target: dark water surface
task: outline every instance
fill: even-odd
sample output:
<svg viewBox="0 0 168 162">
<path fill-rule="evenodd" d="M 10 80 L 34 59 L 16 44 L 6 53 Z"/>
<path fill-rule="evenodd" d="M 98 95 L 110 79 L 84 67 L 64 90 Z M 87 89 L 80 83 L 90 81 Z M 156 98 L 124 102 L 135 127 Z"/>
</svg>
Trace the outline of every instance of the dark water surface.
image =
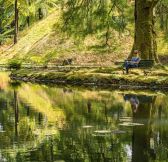
<svg viewBox="0 0 168 162">
<path fill-rule="evenodd" d="M 132 162 L 164 162 L 168 161 L 168 95 L 159 92 L 125 91 L 92 90 L 76 88 L 58 87 L 26 83 L 21 84 L 10 81 L 7 73 L 0 73 L 0 162 L 44 162 Z"/>
</svg>

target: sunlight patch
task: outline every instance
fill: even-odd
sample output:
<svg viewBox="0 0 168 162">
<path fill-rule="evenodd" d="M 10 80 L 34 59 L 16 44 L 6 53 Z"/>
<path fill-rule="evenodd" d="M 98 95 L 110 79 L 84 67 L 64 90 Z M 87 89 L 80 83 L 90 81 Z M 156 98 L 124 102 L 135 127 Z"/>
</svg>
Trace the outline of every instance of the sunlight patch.
<svg viewBox="0 0 168 162">
<path fill-rule="evenodd" d="M 123 122 L 125 123 L 121 123 L 118 125 L 122 126 L 126 126 L 130 127 L 137 126 L 143 126 L 145 124 L 137 123 Z"/>
</svg>

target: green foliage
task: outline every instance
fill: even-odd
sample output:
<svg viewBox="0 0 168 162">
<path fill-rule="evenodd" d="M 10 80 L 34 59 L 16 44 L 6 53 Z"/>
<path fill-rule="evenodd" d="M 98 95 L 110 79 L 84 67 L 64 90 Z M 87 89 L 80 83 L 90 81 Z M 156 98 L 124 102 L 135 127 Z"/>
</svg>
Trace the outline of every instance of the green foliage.
<svg viewBox="0 0 168 162">
<path fill-rule="evenodd" d="M 168 1 L 166 0 L 161 0 L 158 4 L 157 8 L 156 12 L 157 10 L 157 14 L 159 18 L 160 24 L 160 28 L 167 33 L 168 33 Z"/>
<path fill-rule="evenodd" d="M 123 0 L 117 0 L 119 1 L 113 0 L 102 1 L 92 0 L 87 1 L 77 0 L 73 0 L 75 1 L 68 0 L 67 2 L 63 4 L 63 13 L 62 17 L 63 21 L 62 30 L 70 35 L 75 35 L 75 37 L 85 37 L 89 34 L 93 34 L 103 32 L 102 36 L 106 38 L 106 44 L 108 43 L 108 39 L 112 36 L 110 30 L 114 29 L 119 32 L 123 32 L 126 26 L 126 20 L 124 16 L 124 10 L 127 6 L 127 2 Z"/>
<path fill-rule="evenodd" d="M 17 60 L 10 60 L 8 63 L 8 68 L 11 69 L 16 69 L 16 70 L 20 69 L 22 64 L 21 61 Z"/>
<path fill-rule="evenodd" d="M 98 54 L 103 54 L 116 55 L 116 62 L 120 57 L 120 60 L 124 59 L 129 52 L 133 43 L 134 33 L 134 3 L 130 3 L 130 1 L 122 0 L 88 0 L 86 1 L 78 0 L 18 0 L 19 18 L 19 30 L 24 32 L 19 32 L 19 40 L 18 44 L 6 50 L 2 48 L 1 62 L 5 62 L 9 59 L 14 58 L 22 59 L 27 62 L 57 62 L 61 56 L 73 57 L 72 54 L 76 58 L 85 53 L 94 54 L 99 58 Z M 14 0 L 0 0 L 0 21 L 0 43 L 10 44 L 14 34 Z M 164 15 L 164 21 L 163 26 L 165 32 L 168 25 L 166 25 L 167 0 L 163 0 L 158 4 L 157 19 L 161 21 L 161 15 Z M 158 53 L 167 53 L 167 45 L 166 47 L 167 40 L 162 38 L 167 36 L 164 32 L 162 36 L 158 28 Z M 39 9 L 41 9 L 42 15 L 43 17 L 47 16 L 48 17 L 38 23 L 39 17 Z M 31 26 L 28 30 L 23 30 L 29 25 Z M 162 13 L 161 5 L 165 7 Z M 94 59 L 94 63 L 101 62 Z M 62 29 L 63 33 L 60 33 L 60 28 Z M 75 39 L 68 37 L 72 35 Z M 78 52 L 78 56 L 74 54 Z M 28 25 L 28 19 L 30 24 Z M 91 60 L 93 55 L 91 55 Z M 80 61 L 76 63 L 80 63 Z"/>
<path fill-rule="evenodd" d="M 21 82 L 19 81 L 12 81 L 10 82 L 9 83 L 10 87 L 14 89 L 16 89 L 20 87 L 21 86 Z"/>
<path fill-rule="evenodd" d="M 38 15 L 41 14 L 41 18 L 46 17 L 51 8 L 56 7 L 56 4 L 57 0 L 18 0 L 18 6 L 19 20 L 18 24 L 19 26 L 19 30 L 23 30 L 26 26 L 29 26 L 35 22 L 38 21 L 40 16 Z M 6 39 L 7 38 L 11 38 L 14 34 L 14 25 L 15 27 L 14 19 L 15 11 L 14 4 L 14 0 L 0 0 L 0 43 L 3 43 Z M 39 12 L 40 9 L 40 13 Z"/>
</svg>

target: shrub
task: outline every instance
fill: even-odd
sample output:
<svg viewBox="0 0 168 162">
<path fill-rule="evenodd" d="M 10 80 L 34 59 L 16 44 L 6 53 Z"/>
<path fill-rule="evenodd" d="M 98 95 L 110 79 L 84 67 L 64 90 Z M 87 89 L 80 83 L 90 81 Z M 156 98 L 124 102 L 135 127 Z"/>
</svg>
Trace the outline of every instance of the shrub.
<svg viewBox="0 0 168 162">
<path fill-rule="evenodd" d="M 10 60 L 8 63 L 8 68 L 11 69 L 16 69 L 17 70 L 21 68 L 21 61 L 17 60 Z"/>
<path fill-rule="evenodd" d="M 12 88 L 16 89 L 21 86 L 21 82 L 19 81 L 13 81 L 9 82 L 9 84 Z"/>
</svg>

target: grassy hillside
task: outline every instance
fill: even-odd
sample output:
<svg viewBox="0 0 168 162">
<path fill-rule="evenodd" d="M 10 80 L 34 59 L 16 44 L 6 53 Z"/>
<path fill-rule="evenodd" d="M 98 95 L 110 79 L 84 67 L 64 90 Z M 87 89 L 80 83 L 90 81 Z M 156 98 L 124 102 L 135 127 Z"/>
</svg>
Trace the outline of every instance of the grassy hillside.
<svg viewBox="0 0 168 162">
<path fill-rule="evenodd" d="M 119 35 L 117 32 L 113 31 L 112 32 L 113 37 L 110 40 L 111 47 L 103 46 L 101 45 L 105 43 L 105 38 L 100 38 L 101 33 L 96 35 L 91 35 L 85 38 L 85 40 L 81 40 L 77 38 L 71 38 L 66 35 L 61 33 L 56 24 L 58 24 L 60 20 L 60 15 L 59 11 L 55 11 L 44 19 L 38 22 L 29 28 L 22 31 L 19 35 L 19 40 L 17 44 L 13 46 L 9 46 L 0 49 L 0 62 L 3 63 L 7 62 L 10 59 L 19 59 L 25 62 L 29 62 L 42 63 L 51 62 L 61 64 L 64 59 L 68 58 L 72 58 L 75 64 L 88 64 L 109 65 L 113 63 L 113 62 L 125 59 L 129 53 L 131 49 L 133 41 L 132 37 L 125 33 L 126 34 Z M 158 38 L 159 42 L 159 53 L 163 54 L 166 53 L 168 54 L 168 49 L 167 42 L 163 41 L 162 36 Z"/>
<path fill-rule="evenodd" d="M 57 14 L 55 13 L 53 13 L 45 19 L 35 24 L 29 29 L 27 29 L 21 33 L 20 34 L 20 39 L 17 44 L 6 49 L 1 53 L 1 60 L 3 63 L 7 59 L 17 58 L 25 60 L 30 58 L 31 57 L 31 59 L 35 59 L 37 58 L 32 58 L 33 56 L 30 56 L 31 51 L 37 48 L 37 46 L 40 42 L 42 43 L 47 39 L 48 39 L 50 35 L 52 32 L 52 28 L 56 20 Z M 37 57 L 40 57 L 38 54 Z"/>
<path fill-rule="evenodd" d="M 128 54 L 131 48 L 132 44 L 132 39 L 129 37 L 125 37 L 121 36 L 119 37 L 118 33 L 114 32 L 113 34 L 114 36 L 111 43 L 112 45 L 109 49 L 109 47 L 102 46 L 104 40 L 99 38 L 99 35 L 95 35 L 89 36 L 84 40 L 80 40 L 76 38 L 71 38 L 65 35 L 62 35 L 60 31 L 57 28 L 55 24 L 57 24 L 59 20 L 59 12 L 56 11 L 43 20 L 33 25 L 30 29 L 26 29 L 26 30 L 20 33 L 20 38 L 17 44 L 13 46 L 8 47 L 1 50 L 0 59 L 2 63 L 7 62 L 7 60 L 15 58 L 23 60 L 23 62 L 55 62 L 60 63 L 63 59 L 68 58 L 72 58 L 76 64 L 89 64 L 110 64 L 115 60 L 121 59 L 125 58 Z"/>
</svg>

